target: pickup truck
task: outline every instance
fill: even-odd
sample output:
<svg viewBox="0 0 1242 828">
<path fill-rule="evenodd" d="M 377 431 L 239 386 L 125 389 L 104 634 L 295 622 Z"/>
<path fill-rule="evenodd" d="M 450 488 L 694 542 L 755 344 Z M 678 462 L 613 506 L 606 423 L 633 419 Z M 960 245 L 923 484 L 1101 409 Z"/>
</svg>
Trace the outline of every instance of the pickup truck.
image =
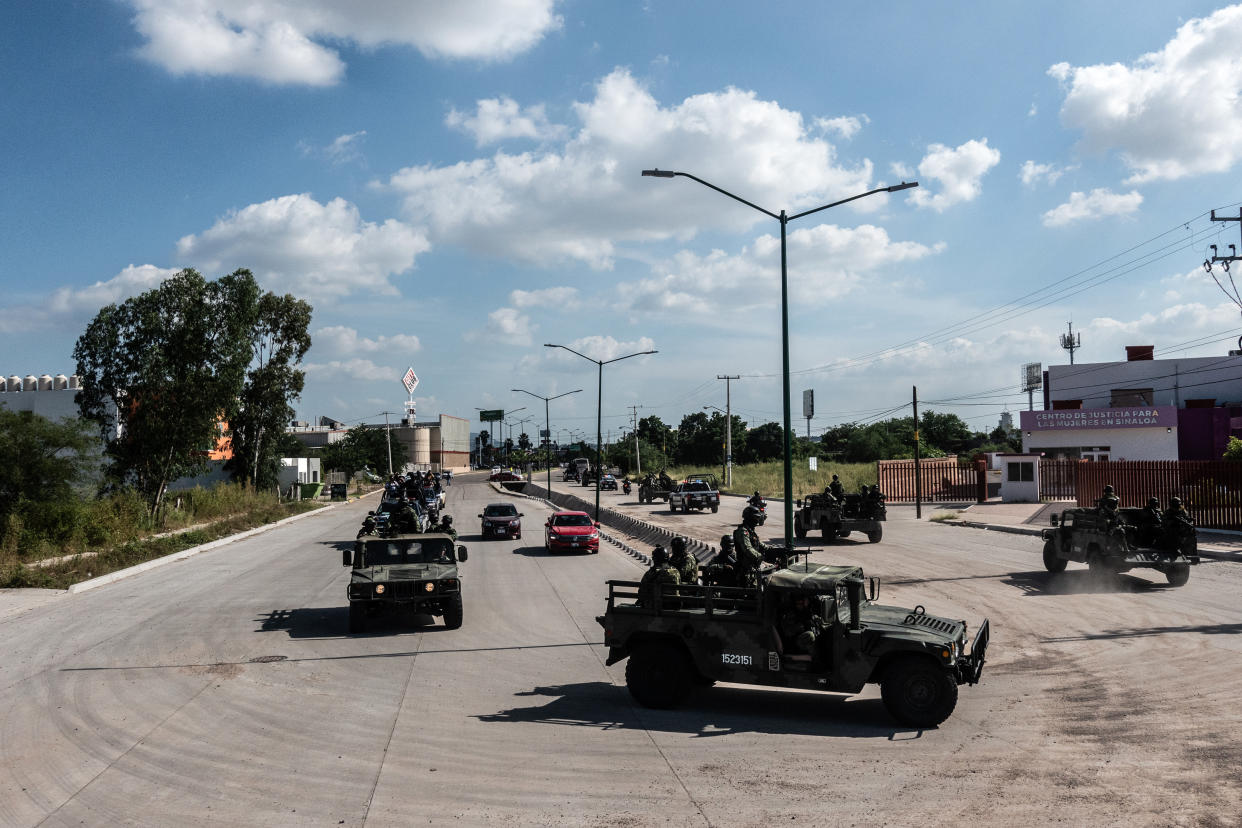
<svg viewBox="0 0 1242 828">
<path fill-rule="evenodd" d="M 940 725 L 956 708 L 959 685 L 979 683 L 990 637 L 990 622 L 984 618 L 968 645 L 966 621 L 928 615 L 921 605 L 911 609 L 877 604 L 879 585 L 874 577 L 867 586 L 861 567 L 799 563 L 771 572 L 757 588 L 656 584 L 650 597 L 641 596 L 637 581 L 608 581 L 606 613 L 596 619 L 604 629 L 608 666 L 627 658 L 626 682 L 631 695 L 642 705 L 657 708 L 676 708 L 696 685 L 709 686 L 718 681 L 855 695 L 869 683 L 879 683 L 883 702 L 894 719 L 906 726 L 922 728 Z M 805 635 L 790 636 L 788 618 L 800 611 L 818 632 L 807 649 Z"/>
<path fill-rule="evenodd" d="M 683 482 L 674 485 L 668 496 L 669 512 L 681 511 L 687 513 L 692 509 L 710 509 L 713 514 L 719 511 L 720 497 L 714 475 L 695 475 L 686 478 Z"/>
</svg>

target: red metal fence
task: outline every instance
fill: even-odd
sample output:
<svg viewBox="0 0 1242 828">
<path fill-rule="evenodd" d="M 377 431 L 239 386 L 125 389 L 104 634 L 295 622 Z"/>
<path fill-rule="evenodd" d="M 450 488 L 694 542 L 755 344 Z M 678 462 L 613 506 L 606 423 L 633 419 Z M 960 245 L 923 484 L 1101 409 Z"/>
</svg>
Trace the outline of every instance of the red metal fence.
<svg viewBox="0 0 1242 828">
<path fill-rule="evenodd" d="M 916 493 L 916 480 L 921 478 L 921 488 L 922 500 L 926 502 L 985 502 L 987 489 L 986 474 L 982 462 L 961 466 L 956 458 L 936 458 L 921 461 L 917 479 L 914 460 L 886 461 L 877 461 L 877 477 L 879 485 L 888 502 L 914 502 Z"/>
<path fill-rule="evenodd" d="M 1159 498 L 1162 508 L 1167 508 L 1171 497 L 1179 496 L 1199 527 L 1242 530 L 1242 464 L 1222 461 L 1115 461 L 1089 462 L 1070 460 L 1042 460 L 1040 466 L 1040 499 L 1075 499 L 1079 506 L 1092 506 L 1106 485 L 1113 485 L 1123 507 L 1143 507 L 1151 496 Z"/>
</svg>

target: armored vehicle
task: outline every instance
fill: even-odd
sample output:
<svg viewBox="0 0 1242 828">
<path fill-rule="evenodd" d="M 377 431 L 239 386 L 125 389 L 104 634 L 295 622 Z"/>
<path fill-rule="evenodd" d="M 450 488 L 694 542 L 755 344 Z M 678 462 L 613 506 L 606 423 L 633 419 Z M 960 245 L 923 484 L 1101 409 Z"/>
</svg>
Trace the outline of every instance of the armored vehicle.
<svg viewBox="0 0 1242 828">
<path fill-rule="evenodd" d="M 897 721 L 911 727 L 933 727 L 947 719 L 956 706 L 959 684 L 979 682 L 991 631 L 988 620 L 982 622 L 968 646 L 966 622 L 928 615 L 921 606 L 908 609 L 877 604 L 878 580 L 870 579 L 869 589 L 860 567 L 808 563 L 775 570 L 758 589 L 655 583 L 651 597 L 640 598 L 638 582 L 610 580 L 606 613 L 596 619 L 603 626 L 609 666 L 626 658 L 626 685 L 637 702 L 649 707 L 672 708 L 682 702 L 694 684 L 709 686 L 717 681 L 852 694 L 878 682 L 885 706 Z"/>
<path fill-rule="evenodd" d="M 675 485 L 674 481 L 662 470 L 657 474 L 648 473 L 639 484 L 639 503 L 653 503 L 657 498 L 667 503 L 671 492 Z"/>
<path fill-rule="evenodd" d="M 820 530 L 825 541 L 848 537 L 854 530 L 864 533 L 872 544 L 882 540 L 883 531 L 882 522 L 886 520 L 886 507 L 883 500 L 866 498 L 859 494 L 847 494 L 840 500 L 829 494 L 811 494 L 797 501 L 797 510 L 794 517 L 794 533 L 799 538 L 805 538 L 810 531 Z"/>
<path fill-rule="evenodd" d="M 1065 570 L 1069 561 L 1086 563 L 1093 574 L 1116 574 L 1139 568 L 1150 568 L 1162 572 L 1171 586 L 1182 586 L 1189 580 L 1190 566 L 1199 563 L 1197 551 L 1197 534 L 1192 524 L 1184 521 L 1169 521 L 1167 526 L 1155 523 L 1146 509 L 1118 508 L 1115 517 L 1097 508 L 1070 508 L 1050 517 L 1052 527 L 1041 530 L 1044 541 L 1043 560 L 1048 572 L 1058 573 Z"/>
<path fill-rule="evenodd" d="M 716 478 L 710 474 L 698 474 L 687 476 L 683 482 L 675 485 L 667 495 L 670 512 L 682 511 L 688 513 L 692 509 L 700 510 L 710 509 L 712 513 L 718 512 L 720 500 Z"/>
<path fill-rule="evenodd" d="M 417 613 L 442 616 L 446 629 L 458 629 L 463 621 L 461 582 L 457 564 L 467 559 L 467 547 L 455 545 L 451 535 L 435 533 L 358 538 L 352 551 L 343 552 L 343 565 L 353 567 L 347 591 L 349 606 L 349 632 L 364 632 L 369 615 L 385 610 L 407 609 Z"/>
</svg>

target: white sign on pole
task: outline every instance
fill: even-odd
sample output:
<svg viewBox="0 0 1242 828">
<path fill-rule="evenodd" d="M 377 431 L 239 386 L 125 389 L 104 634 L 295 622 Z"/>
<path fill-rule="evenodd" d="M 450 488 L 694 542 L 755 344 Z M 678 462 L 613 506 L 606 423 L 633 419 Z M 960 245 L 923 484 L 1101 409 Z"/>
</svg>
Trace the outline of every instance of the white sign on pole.
<svg viewBox="0 0 1242 828">
<path fill-rule="evenodd" d="M 411 365 L 407 370 L 402 379 L 402 383 L 409 394 L 412 394 L 420 382 Z"/>
<path fill-rule="evenodd" d="M 817 457 L 812 456 L 808 458 L 809 462 L 809 471 L 817 471 Z"/>
</svg>

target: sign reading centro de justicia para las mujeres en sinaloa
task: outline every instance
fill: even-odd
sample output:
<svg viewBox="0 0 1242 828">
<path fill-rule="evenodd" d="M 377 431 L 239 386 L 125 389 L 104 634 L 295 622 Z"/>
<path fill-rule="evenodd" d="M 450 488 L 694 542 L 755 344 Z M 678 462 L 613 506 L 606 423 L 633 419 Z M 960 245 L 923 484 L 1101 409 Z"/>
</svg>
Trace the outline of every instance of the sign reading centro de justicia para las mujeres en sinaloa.
<svg viewBox="0 0 1242 828">
<path fill-rule="evenodd" d="M 1173 427 L 1177 421 L 1177 408 L 1172 405 L 1151 407 L 1103 408 L 1063 410 L 1020 411 L 1020 426 L 1023 431 L 1117 428 L 1158 427 Z"/>
</svg>

